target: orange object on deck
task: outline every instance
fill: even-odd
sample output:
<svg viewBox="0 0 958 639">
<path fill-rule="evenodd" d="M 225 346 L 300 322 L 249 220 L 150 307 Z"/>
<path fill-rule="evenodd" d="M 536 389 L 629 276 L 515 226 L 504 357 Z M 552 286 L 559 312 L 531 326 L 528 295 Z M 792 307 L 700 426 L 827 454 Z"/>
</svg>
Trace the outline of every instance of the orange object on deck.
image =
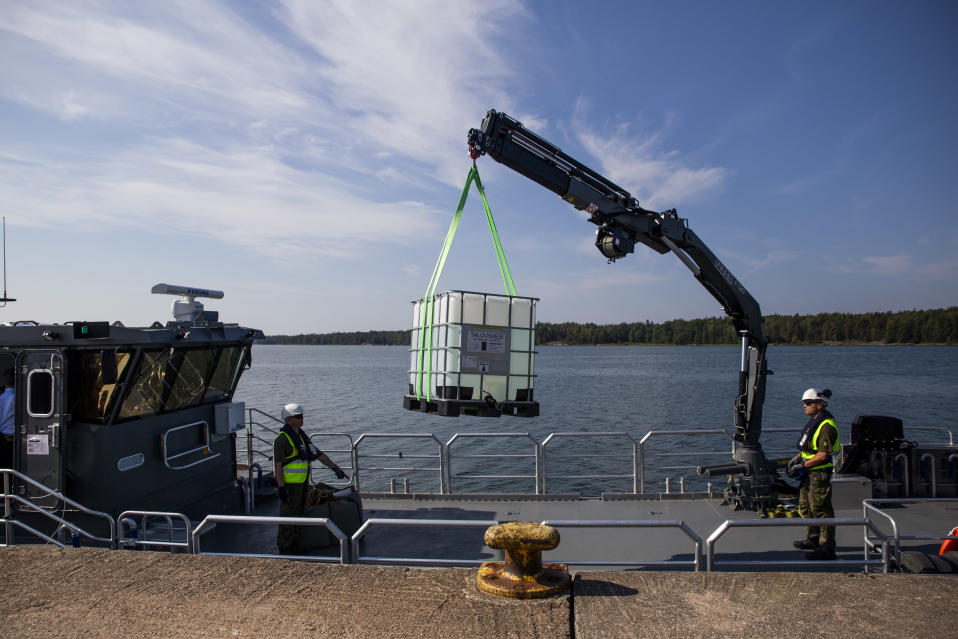
<svg viewBox="0 0 958 639">
<path fill-rule="evenodd" d="M 942 544 L 938 555 L 943 555 L 947 552 L 952 551 L 958 551 L 958 540 L 954 539 L 945 539 Z M 949 536 L 958 536 L 958 527 L 955 527 L 949 534 Z"/>
</svg>

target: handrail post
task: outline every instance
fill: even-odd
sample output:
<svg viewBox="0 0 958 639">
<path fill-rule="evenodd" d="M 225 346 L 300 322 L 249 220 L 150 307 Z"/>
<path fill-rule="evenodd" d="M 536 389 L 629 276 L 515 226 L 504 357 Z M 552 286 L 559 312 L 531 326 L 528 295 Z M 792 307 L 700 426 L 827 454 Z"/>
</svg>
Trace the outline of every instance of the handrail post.
<svg viewBox="0 0 958 639">
<path fill-rule="evenodd" d="M 651 438 L 653 431 L 648 431 L 641 439 L 639 442 L 639 454 L 640 492 L 644 494 L 646 491 L 646 481 L 645 458 L 645 446 L 647 441 Z"/>
<path fill-rule="evenodd" d="M 535 442 L 535 491 L 537 495 L 543 494 L 539 490 L 543 480 L 541 471 L 542 445 L 537 439 Z"/>
<path fill-rule="evenodd" d="M 9 495 L 11 494 L 11 473 L 4 468 L 3 473 L 4 505 L 5 533 L 5 543 L 8 545 L 15 545 L 15 537 L 13 534 L 13 524 L 9 522 L 12 515 Z"/>
<path fill-rule="evenodd" d="M 541 446 L 542 470 L 542 494 L 547 495 L 548 494 L 548 487 L 547 483 L 548 479 L 548 456 L 547 447 L 550 441 L 553 439 L 554 433 L 550 433 L 542 443 Z"/>
<path fill-rule="evenodd" d="M 903 452 L 898 454 L 894 458 L 894 462 L 897 462 L 900 458 L 902 461 L 902 479 L 905 492 L 905 497 L 911 497 L 910 474 L 908 455 Z"/>
<path fill-rule="evenodd" d="M 446 462 L 448 453 L 446 445 L 433 434 L 431 436 L 439 447 L 439 470 L 440 490 L 440 494 L 448 494 L 446 479 L 447 466 Z"/>
<path fill-rule="evenodd" d="M 351 450 L 351 458 L 353 469 L 353 476 L 352 478 L 354 487 L 357 492 L 360 492 L 360 472 L 358 448 L 359 441 L 352 441 Z"/>
<path fill-rule="evenodd" d="M 639 473 L 639 461 L 638 457 L 639 443 L 633 440 L 632 442 L 633 462 L 633 494 L 638 493 Z"/>
<path fill-rule="evenodd" d="M 920 459 L 920 462 L 924 462 L 926 459 L 930 459 L 929 469 L 931 480 L 930 478 L 931 488 L 931 497 L 936 498 L 937 487 L 936 486 L 936 470 L 935 457 L 933 453 L 929 452 L 923 454 Z"/>
</svg>

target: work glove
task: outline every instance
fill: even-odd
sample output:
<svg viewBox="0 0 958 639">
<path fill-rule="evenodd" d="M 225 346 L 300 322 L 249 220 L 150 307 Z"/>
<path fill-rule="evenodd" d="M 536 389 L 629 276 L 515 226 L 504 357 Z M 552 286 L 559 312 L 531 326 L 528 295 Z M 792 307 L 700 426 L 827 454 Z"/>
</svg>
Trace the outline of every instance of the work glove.
<svg viewBox="0 0 958 639">
<path fill-rule="evenodd" d="M 804 473 L 804 467 L 802 459 L 798 456 L 790 461 L 787 467 L 787 476 L 794 478 L 800 478 Z"/>
<path fill-rule="evenodd" d="M 288 488 L 284 485 L 278 487 L 277 493 L 281 502 L 285 504 L 289 499 L 289 493 Z"/>
<path fill-rule="evenodd" d="M 334 471 L 335 474 L 337 478 L 341 480 L 346 478 L 347 476 L 346 474 L 341 468 L 337 467 Z"/>
</svg>

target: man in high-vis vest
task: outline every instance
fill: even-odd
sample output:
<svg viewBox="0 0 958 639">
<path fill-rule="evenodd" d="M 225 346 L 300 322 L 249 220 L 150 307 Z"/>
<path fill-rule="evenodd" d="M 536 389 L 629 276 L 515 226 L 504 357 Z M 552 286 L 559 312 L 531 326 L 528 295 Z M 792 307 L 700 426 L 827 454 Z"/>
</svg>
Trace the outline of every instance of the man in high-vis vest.
<svg viewBox="0 0 958 639">
<path fill-rule="evenodd" d="M 821 392 L 811 387 L 802 396 L 804 411 L 809 418 L 797 443 L 799 453 L 789 462 L 788 469 L 789 476 L 799 479 L 799 496 L 798 511 L 803 518 L 833 518 L 831 477 L 833 469 L 832 456 L 839 451 L 839 432 L 834 418 L 825 408 L 832 392 L 827 389 Z M 834 526 L 808 526 L 805 539 L 793 542 L 796 548 L 812 551 L 807 554 L 809 560 L 836 560 Z"/>
<path fill-rule="evenodd" d="M 310 464 L 311 460 L 318 460 L 331 469 L 340 480 L 346 478 L 346 474 L 325 454 L 317 449 L 302 430 L 304 419 L 303 407 L 297 403 L 291 403 L 284 406 L 281 413 L 285 423 L 274 442 L 274 473 L 278 486 L 278 495 L 280 499 L 280 517 L 303 517 L 309 484 Z M 278 530 L 277 543 L 280 554 L 296 554 L 302 550 L 297 545 L 299 534 L 298 526 L 280 525 Z"/>
</svg>

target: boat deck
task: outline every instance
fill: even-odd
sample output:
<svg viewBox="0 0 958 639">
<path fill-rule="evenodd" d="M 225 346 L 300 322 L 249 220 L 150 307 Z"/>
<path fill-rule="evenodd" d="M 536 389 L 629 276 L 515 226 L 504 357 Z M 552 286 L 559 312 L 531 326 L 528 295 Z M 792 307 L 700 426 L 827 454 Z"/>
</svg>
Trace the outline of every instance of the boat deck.
<svg viewBox="0 0 958 639">
<path fill-rule="evenodd" d="M 696 555 L 694 535 L 701 539 L 701 568 L 705 568 L 708 537 L 727 521 L 755 521 L 760 519 L 756 512 L 732 510 L 717 498 L 665 495 L 660 498 L 637 498 L 631 495 L 607 496 L 603 499 L 583 499 L 573 495 L 409 495 L 365 494 L 363 500 L 366 520 L 372 520 L 358 546 L 358 563 L 386 563 L 416 565 L 469 565 L 502 558 L 499 552 L 486 547 L 482 540 L 486 526 L 505 521 L 551 522 L 561 532 L 560 546 L 543 554 L 543 561 L 566 563 L 574 567 L 601 567 L 610 569 L 693 570 Z M 714 570 L 815 570 L 863 572 L 864 528 L 861 524 L 837 526 L 838 562 L 809 562 L 791 541 L 805 537 L 804 519 L 761 519 L 761 527 L 732 528 L 714 542 Z M 900 535 L 943 536 L 958 524 L 958 500 L 932 503 L 888 504 L 882 509 L 897 521 Z M 275 553 L 275 525 L 222 524 L 203 539 L 204 552 Z M 901 548 L 936 554 L 941 541 L 902 539 Z M 256 515 L 276 515 L 279 503 L 270 495 L 259 495 Z M 836 509 L 836 517 L 861 520 L 864 511 L 860 505 Z M 892 526 L 884 517 L 870 516 L 884 534 L 892 536 Z M 310 551 L 311 556 L 339 557 L 337 547 Z M 881 572 L 882 566 L 871 565 L 870 572 Z M 871 560 L 880 560 L 880 554 L 872 553 Z M 676 524 L 681 521 L 691 536 Z"/>
</svg>

